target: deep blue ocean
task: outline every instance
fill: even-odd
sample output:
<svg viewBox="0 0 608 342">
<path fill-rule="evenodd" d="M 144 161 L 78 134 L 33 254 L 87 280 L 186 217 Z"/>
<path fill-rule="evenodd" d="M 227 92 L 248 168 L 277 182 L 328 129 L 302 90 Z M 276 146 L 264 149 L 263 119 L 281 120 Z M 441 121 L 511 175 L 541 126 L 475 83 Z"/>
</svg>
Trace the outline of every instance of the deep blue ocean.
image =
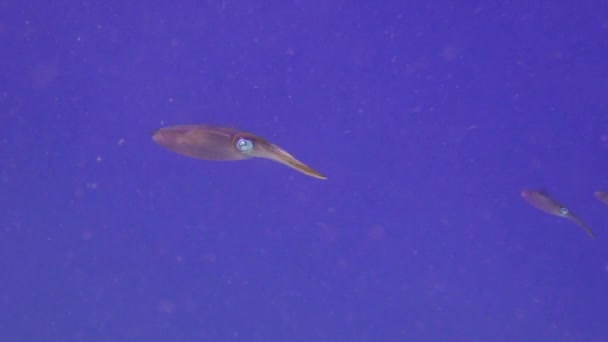
<svg viewBox="0 0 608 342">
<path fill-rule="evenodd" d="M 49 1 L 0 1 L 0 341 L 176 341 L 351 342 L 368 341 L 608 342 L 608 206 L 593 195 L 608 188 L 608 2 L 604 1 L 334 1 L 305 0 Z M 152 137 L 160 128 L 190 125 L 165 147 Z M 294 157 L 328 179 L 314 178 L 286 159 Z M 173 152 L 178 146 L 197 155 L 200 159 Z M 206 161 L 210 155 L 239 160 Z M 595 233 L 593 239 L 581 228 L 583 223 Z"/>
</svg>

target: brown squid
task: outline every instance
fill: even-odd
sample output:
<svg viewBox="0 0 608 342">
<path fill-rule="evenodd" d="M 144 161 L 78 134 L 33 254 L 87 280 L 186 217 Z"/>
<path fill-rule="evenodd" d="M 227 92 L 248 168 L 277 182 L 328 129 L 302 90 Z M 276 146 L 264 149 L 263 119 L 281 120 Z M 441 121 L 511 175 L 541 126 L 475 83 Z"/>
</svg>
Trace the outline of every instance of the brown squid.
<svg viewBox="0 0 608 342">
<path fill-rule="evenodd" d="M 521 193 L 522 197 L 530 204 L 538 209 L 547 213 L 565 218 L 573 222 L 583 229 L 590 237 L 595 238 L 595 235 L 589 227 L 569 209 L 546 194 L 540 191 L 528 190 L 523 190 Z"/>
<path fill-rule="evenodd" d="M 324 175 L 301 162 L 280 147 L 262 138 L 250 133 L 238 131 L 232 128 L 203 125 L 181 125 L 161 128 L 155 131 L 152 136 L 153 141 L 173 152 L 193 158 L 218 161 L 225 161 L 242 160 L 252 158 L 265 158 L 283 164 L 309 176 L 319 179 L 327 179 Z"/>
<path fill-rule="evenodd" d="M 607 205 L 608 205 L 608 192 L 602 191 L 596 191 L 594 194 L 597 199 Z"/>
</svg>

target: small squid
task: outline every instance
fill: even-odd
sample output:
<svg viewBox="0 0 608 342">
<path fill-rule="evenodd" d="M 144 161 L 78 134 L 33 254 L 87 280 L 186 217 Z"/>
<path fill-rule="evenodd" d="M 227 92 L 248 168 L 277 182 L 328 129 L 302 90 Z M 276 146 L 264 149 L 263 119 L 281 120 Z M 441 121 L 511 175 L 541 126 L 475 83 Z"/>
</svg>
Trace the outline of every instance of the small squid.
<svg viewBox="0 0 608 342">
<path fill-rule="evenodd" d="M 594 194 L 597 199 L 607 205 L 608 205 L 608 192 L 602 191 L 596 191 Z"/>
<path fill-rule="evenodd" d="M 523 190 L 521 193 L 522 197 L 530 204 L 538 209 L 547 213 L 565 218 L 573 222 L 583 229 L 591 238 L 595 238 L 595 235 L 591 229 L 578 217 L 569 209 L 543 192 L 531 190 Z"/>
<path fill-rule="evenodd" d="M 156 130 L 152 136 L 152 140 L 158 144 L 176 153 L 190 157 L 199 159 L 221 161 L 243 160 L 256 157 L 268 159 L 285 165 L 309 176 L 319 179 L 327 179 L 324 175 L 301 162 L 280 147 L 262 138 L 250 133 L 238 131 L 230 128 L 204 125 L 183 125 L 166 127 Z"/>
</svg>

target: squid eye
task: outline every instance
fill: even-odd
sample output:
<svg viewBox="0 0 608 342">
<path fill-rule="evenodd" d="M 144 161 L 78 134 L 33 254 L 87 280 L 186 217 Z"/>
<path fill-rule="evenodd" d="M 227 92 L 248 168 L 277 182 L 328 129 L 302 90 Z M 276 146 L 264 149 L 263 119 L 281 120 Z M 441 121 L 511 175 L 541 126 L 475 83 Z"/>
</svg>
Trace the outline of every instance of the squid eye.
<svg viewBox="0 0 608 342">
<path fill-rule="evenodd" d="M 241 152 L 246 153 L 250 152 L 253 148 L 253 142 L 250 140 L 242 138 L 241 138 L 236 141 L 236 148 Z"/>
<path fill-rule="evenodd" d="M 567 215 L 569 212 L 568 208 L 564 207 L 560 207 L 562 208 L 559 208 L 559 211 L 561 215 Z"/>
</svg>

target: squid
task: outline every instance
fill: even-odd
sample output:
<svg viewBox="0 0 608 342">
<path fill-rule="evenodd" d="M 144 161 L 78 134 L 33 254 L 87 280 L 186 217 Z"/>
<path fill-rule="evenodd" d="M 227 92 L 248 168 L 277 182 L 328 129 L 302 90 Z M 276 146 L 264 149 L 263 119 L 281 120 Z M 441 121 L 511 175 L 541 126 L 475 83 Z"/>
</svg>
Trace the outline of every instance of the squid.
<svg viewBox="0 0 608 342">
<path fill-rule="evenodd" d="M 596 237 L 592 230 L 578 217 L 569 209 L 546 194 L 540 191 L 528 190 L 523 190 L 521 193 L 523 199 L 533 206 L 540 210 L 550 214 L 565 218 L 573 222 L 583 229 L 592 239 Z"/>
<path fill-rule="evenodd" d="M 152 133 L 152 140 L 161 146 L 175 153 L 193 158 L 214 161 L 227 161 L 244 160 L 252 158 L 265 158 L 287 166 L 311 177 L 323 180 L 328 178 L 324 175 L 298 160 L 282 148 L 265 139 L 250 133 L 240 131 L 230 128 L 205 125 L 180 125 L 161 128 Z"/>
<path fill-rule="evenodd" d="M 597 199 L 607 205 L 608 205 L 608 192 L 602 191 L 596 191 L 594 194 Z"/>
</svg>

